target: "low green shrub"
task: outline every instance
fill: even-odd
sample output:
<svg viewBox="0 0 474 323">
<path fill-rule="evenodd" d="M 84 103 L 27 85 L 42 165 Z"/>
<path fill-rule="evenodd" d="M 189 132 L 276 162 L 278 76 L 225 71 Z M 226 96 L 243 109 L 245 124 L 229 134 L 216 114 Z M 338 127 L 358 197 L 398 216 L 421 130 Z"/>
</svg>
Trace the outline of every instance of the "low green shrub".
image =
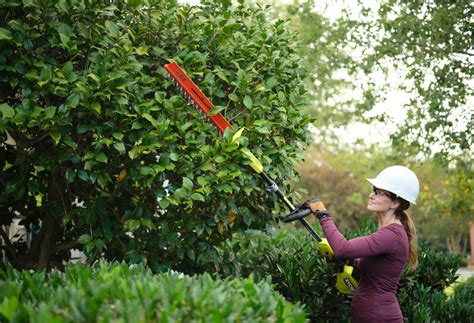
<svg viewBox="0 0 474 323">
<path fill-rule="evenodd" d="M 431 248 L 422 242 L 420 242 L 419 264 L 415 271 L 405 271 L 400 282 L 398 297 L 402 310 L 406 319 L 411 322 L 432 322 L 434 321 L 443 322 L 454 317 L 458 317 L 458 308 L 455 302 L 463 295 L 459 294 L 454 297 L 455 301 L 447 297 L 444 292 L 445 288 L 455 282 L 458 276 L 456 272 L 461 263 L 461 258 L 457 255 L 442 251 L 437 251 Z M 470 302 L 466 298 L 465 302 Z"/>
<path fill-rule="evenodd" d="M 348 319 L 350 299 L 342 295 L 335 290 L 335 277 L 332 267 L 324 259 L 320 257 L 316 249 L 314 241 L 308 233 L 300 231 L 293 232 L 286 230 L 275 230 L 267 234 L 260 231 L 248 231 L 232 240 L 225 241 L 218 251 L 218 260 L 212 264 L 207 264 L 206 271 L 213 271 L 223 276 L 231 276 L 246 277 L 251 274 L 258 280 L 270 276 L 277 290 L 289 300 L 293 302 L 300 302 L 306 305 L 310 313 L 310 317 L 312 321 L 320 322 L 324 320 L 341 322 Z"/>
<path fill-rule="evenodd" d="M 452 295 L 448 296 L 438 288 L 431 286 L 424 285 L 421 278 L 419 282 L 409 289 L 399 293 L 399 298 L 405 318 L 409 322 L 471 322 L 474 317 L 474 276 L 465 281 L 454 286 Z"/>
<path fill-rule="evenodd" d="M 202 264 L 202 268 L 209 272 L 215 271 L 223 276 L 237 276 L 246 277 L 252 274 L 257 280 L 270 276 L 276 289 L 291 301 L 304 303 L 309 310 L 311 320 L 319 322 L 332 321 L 342 322 L 349 321 L 350 298 L 339 294 L 335 288 L 335 274 L 330 266 L 319 254 L 314 241 L 305 230 L 283 229 L 271 230 L 267 233 L 250 231 L 224 243 L 218 248 L 218 258 L 213 264 Z M 400 305 L 406 319 L 410 322 L 441 321 L 463 321 L 463 317 L 473 317 L 472 312 L 474 307 L 472 297 L 467 296 L 471 290 L 466 286 L 449 299 L 442 291 L 456 280 L 456 273 L 460 263 L 459 257 L 445 252 L 437 252 L 421 242 L 419 250 L 419 267 L 413 271 L 406 270 L 400 282 L 398 297 Z M 346 237 L 360 236 L 374 231 L 375 225 L 369 222 L 356 232 L 345 232 Z"/>
<path fill-rule="evenodd" d="M 0 322 L 147 322 L 151 321 L 168 322 L 246 322 L 250 321 L 305 322 L 306 314 L 302 306 L 289 303 L 280 295 L 274 291 L 270 282 L 263 280 L 257 282 L 251 277 L 244 279 L 214 279 L 209 275 L 189 276 L 174 272 L 163 273 L 156 275 L 141 265 L 129 265 L 122 263 L 107 264 L 101 261 L 93 268 L 78 264 L 68 265 L 64 273 L 57 271 L 31 273 L 27 271 L 16 271 L 10 268 L 1 274 L 0 287 Z"/>
</svg>

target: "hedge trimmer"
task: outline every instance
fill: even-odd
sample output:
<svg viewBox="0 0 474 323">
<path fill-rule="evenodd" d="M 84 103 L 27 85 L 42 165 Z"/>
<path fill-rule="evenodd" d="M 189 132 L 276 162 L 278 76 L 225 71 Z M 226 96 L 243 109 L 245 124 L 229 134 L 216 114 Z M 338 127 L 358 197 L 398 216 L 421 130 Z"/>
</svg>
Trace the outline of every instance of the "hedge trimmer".
<svg viewBox="0 0 474 323">
<path fill-rule="evenodd" d="M 355 272 L 353 267 L 334 259 L 334 253 L 327 240 L 319 236 L 314 229 L 304 218 L 312 213 L 309 208 L 295 207 L 285 196 L 273 179 L 269 175 L 264 172 L 262 164 L 249 149 L 241 149 L 241 151 L 250 161 L 250 166 L 264 181 L 268 186 L 267 190 L 276 194 L 278 198 L 282 201 L 291 212 L 285 217 L 284 221 L 289 222 L 299 220 L 310 233 L 317 243 L 318 248 L 323 256 L 337 264 L 338 272 L 337 276 L 336 287 L 341 293 L 351 295 L 358 286 L 358 281 L 354 276 Z M 164 66 L 167 71 L 170 75 L 172 81 L 188 101 L 188 102 L 206 115 L 222 135 L 226 129 L 235 130 L 221 113 L 210 113 L 214 106 L 211 102 L 179 66 L 176 62 L 172 62 Z M 243 132 L 243 128 L 233 134 L 233 143 L 237 140 Z"/>
</svg>

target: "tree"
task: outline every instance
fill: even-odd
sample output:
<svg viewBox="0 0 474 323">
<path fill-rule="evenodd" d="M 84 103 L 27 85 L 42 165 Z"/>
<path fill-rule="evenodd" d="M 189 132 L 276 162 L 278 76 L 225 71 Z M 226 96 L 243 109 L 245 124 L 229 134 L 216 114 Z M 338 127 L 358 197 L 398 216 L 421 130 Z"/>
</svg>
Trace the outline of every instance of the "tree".
<svg viewBox="0 0 474 323">
<path fill-rule="evenodd" d="M 294 36 L 288 32 L 284 20 L 269 21 L 266 7 L 249 7 L 241 2 L 234 6 L 228 1 L 203 1 L 200 7 L 180 5 L 175 1 L 156 0 L 142 1 L 6 1 L 0 7 L 0 133 L 3 138 L 0 148 L 1 225 L 8 225 L 18 215 L 32 236 L 31 244 L 13 245 L 2 230 L 8 259 L 18 268 L 59 267 L 71 248 L 82 248 L 92 261 L 100 256 L 110 259 L 125 259 L 132 262 L 145 261 L 154 269 L 173 268 L 192 273 L 196 262 L 214 256 L 214 246 L 237 230 L 263 228 L 272 217 L 270 209 L 278 208 L 276 200 L 268 196 L 258 179 L 254 176 L 228 133 L 222 139 L 206 120 L 202 120 L 172 85 L 163 67 L 168 61 L 177 61 L 234 125 L 248 129 L 239 141 L 241 147 L 249 147 L 266 167 L 271 164 L 269 174 L 277 180 L 295 177 L 294 165 L 302 156 L 302 148 L 307 139 L 306 127 L 311 120 L 301 109 L 305 103 L 304 70 L 297 58 Z"/>
<path fill-rule="evenodd" d="M 310 92 L 314 94 L 313 110 L 317 120 L 316 126 L 327 136 L 334 128 L 354 121 L 395 123 L 397 129 L 391 133 L 391 141 L 409 156 L 421 152 L 426 156 L 436 153 L 442 162 L 461 156 L 464 160 L 471 155 L 472 133 L 471 107 L 473 89 L 471 80 L 473 75 L 472 26 L 473 7 L 471 1 L 465 0 L 456 2 L 387 0 L 366 7 L 362 2 L 344 4 L 340 17 L 335 20 L 328 19 L 323 11 L 315 9 L 315 2 L 310 0 L 287 7 L 287 13 L 292 19 L 292 26 L 302 34 L 303 54 L 311 72 Z M 395 113 L 386 108 L 390 100 L 398 100 L 399 112 Z M 392 119 L 395 114 L 404 116 L 396 120 Z M 397 96 L 388 96 L 397 92 Z"/>
</svg>

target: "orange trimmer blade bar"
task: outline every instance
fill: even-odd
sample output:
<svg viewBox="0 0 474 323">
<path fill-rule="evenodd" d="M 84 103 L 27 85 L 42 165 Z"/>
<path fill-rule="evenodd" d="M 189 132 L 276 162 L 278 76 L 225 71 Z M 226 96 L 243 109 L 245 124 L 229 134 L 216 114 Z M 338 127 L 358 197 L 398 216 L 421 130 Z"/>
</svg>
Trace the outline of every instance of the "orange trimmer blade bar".
<svg viewBox="0 0 474 323">
<path fill-rule="evenodd" d="M 219 113 L 212 115 L 210 113 L 214 106 L 211 102 L 196 85 L 179 66 L 176 62 L 172 62 L 164 66 L 168 73 L 169 73 L 174 84 L 181 90 L 188 101 L 196 107 L 200 109 L 205 115 L 209 117 L 218 130 L 222 133 L 228 128 L 235 130 L 223 115 Z"/>
</svg>

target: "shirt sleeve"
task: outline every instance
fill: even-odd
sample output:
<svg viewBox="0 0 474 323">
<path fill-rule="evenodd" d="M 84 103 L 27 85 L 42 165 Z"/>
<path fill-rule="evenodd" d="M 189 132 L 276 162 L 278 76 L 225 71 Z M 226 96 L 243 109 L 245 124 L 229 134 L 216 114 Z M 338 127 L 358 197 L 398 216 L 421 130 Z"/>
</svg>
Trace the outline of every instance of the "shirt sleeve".
<svg viewBox="0 0 474 323">
<path fill-rule="evenodd" d="M 388 253 L 394 250 L 398 244 L 399 238 L 396 233 L 386 227 L 381 229 L 370 235 L 348 240 L 342 235 L 334 223 L 331 217 L 327 217 L 320 220 L 320 222 L 329 244 L 332 248 L 336 257 L 346 259 L 361 258 Z"/>
</svg>

